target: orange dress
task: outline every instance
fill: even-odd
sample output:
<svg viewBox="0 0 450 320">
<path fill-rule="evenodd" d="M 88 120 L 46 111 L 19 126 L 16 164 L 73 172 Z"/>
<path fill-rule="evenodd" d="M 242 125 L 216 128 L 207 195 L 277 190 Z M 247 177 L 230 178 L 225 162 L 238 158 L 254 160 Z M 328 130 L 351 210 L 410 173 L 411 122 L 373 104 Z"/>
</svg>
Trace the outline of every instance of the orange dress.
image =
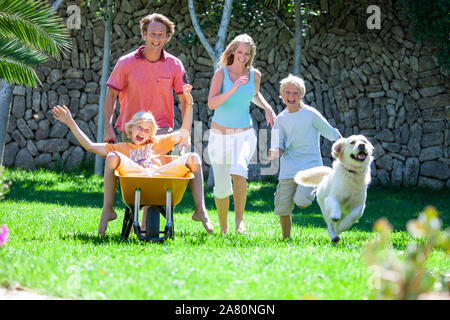
<svg viewBox="0 0 450 320">
<path fill-rule="evenodd" d="M 169 157 L 164 155 L 174 148 L 176 141 L 174 141 L 174 135 L 157 136 L 155 140 L 143 145 L 138 145 L 128 142 L 123 142 L 115 144 L 108 144 L 104 147 L 107 153 L 113 152 L 120 157 L 120 163 L 117 169 L 116 169 L 121 176 L 140 176 L 151 177 L 160 176 L 183 177 L 190 171 L 185 165 L 190 153 L 177 157 Z"/>
</svg>

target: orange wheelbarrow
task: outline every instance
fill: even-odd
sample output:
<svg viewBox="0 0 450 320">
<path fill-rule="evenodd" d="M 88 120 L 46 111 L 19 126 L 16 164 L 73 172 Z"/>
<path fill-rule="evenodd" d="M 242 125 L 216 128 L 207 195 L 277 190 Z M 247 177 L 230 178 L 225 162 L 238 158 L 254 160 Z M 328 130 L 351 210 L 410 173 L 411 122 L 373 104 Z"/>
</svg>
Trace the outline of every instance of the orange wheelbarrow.
<svg viewBox="0 0 450 320">
<path fill-rule="evenodd" d="M 132 226 L 138 238 L 142 241 L 162 242 L 169 238 L 174 238 L 174 226 L 173 215 L 174 207 L 181 201 L 189 181 L 194 178 L 194 174 L 190 171 L 183 177 L 175 177 L 157 176 L 153 177 L 133 176 L 121 176 L 116 170 L 115 175 L 119 178 L 119 182 L 123 201 L 126 207 L 123 223 L 121 236 L 123 240 L 128 239 Z M 140 209 L 145 206 L 149 207 L 146 213 L 146 230 L 141 230 L 139 219 Z M 160 232 L 160 215 L 164 216 L 166 221 L 164 230 Z M 168 161 L 178 156 L 165 156 Z"/>
</svg>

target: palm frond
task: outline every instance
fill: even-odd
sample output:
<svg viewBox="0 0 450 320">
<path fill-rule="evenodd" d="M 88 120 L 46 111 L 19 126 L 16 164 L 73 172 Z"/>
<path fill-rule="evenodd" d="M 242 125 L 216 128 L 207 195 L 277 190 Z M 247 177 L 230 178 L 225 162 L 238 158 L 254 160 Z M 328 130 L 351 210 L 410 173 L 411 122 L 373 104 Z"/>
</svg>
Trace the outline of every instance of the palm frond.
<svg viewBox="0 0 450 320">
<path fill-rule="evenodd" d="M 33 68 L 24 64 L 14 60 L 4 59 L 0 59 L 0 77 L 3 81 L 11 83 L 17 85 L 24 85 L 28 87 L 37 87 L 38 82 L 41 86 L 42 84 Z"/>
<path fill-rule="evenodd" d="M 0 38 L 0 60 L 13 60 L 31 67 L 34 67 L 38 65 L 47 61 L 48 57 L 32 47 L 28 46 L 22 42 L 15 39 Z"/>
<path fill-rule="evenodd" d="M 56 13 L 51 11 L 50 7 L 42 1 L 34 0 L 0 0 L 0 35 L 4 37 L 16 38 L 53 57 L 59 59 L 61 50 L 67 50 L 70 48 L 69 35 L 68 31 L 65 27 L 62 20 Z"/>
</svg>

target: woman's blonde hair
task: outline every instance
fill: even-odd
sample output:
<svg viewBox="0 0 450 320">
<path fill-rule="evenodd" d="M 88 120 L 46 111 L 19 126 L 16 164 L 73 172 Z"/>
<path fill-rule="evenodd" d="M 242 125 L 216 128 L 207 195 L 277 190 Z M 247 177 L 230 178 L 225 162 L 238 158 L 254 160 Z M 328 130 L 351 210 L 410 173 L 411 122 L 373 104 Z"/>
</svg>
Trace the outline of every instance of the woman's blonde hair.
<svg viewBox="0 0 450 320">
<path fill-rule="evenodd" d="M 229 43 L 219 59 L 219 65 L 223 66 L 227 66 L 232 64 L 234 60 L 234 53 L 239 45 L 243 43 L 249 45 L 251 48 L 251 53 L 249 61 L 246 63 L 246 67 L 253 68 L 252 62 L 256 53 L 256 46 L 252 38 L 247 34 L 242 34 L 237 36 Z"/>
<path fill-rule="evenodd" d="M 152 113 L 148 111 L 140 111 L 135 114 L 131 119 L 131 120 L 126 123 L 125 126 L 126 133 L 128 138 L 131 138 L 131 134 L 133 126 L 137 125 L 137 124 L 142 122 L 149 123 L 151 124 L 151 128 L 150 139 L 153 141 L 156 134 L 158 128 L 154 117 Z"/>
<path fill-rule="evenodd" d="M 300 77 L 295 76 L 291 74 L 289 74 L 289 76 L 285 78 L 280 81 L 280 94 L 282 97 L 284 89 L 286 85 L 287 84 L 291 84 L 297 87 L 300 93 L 301 98 L 303 98 L 305 96 L 306 90 L 304 82 Z"/>
</svg>

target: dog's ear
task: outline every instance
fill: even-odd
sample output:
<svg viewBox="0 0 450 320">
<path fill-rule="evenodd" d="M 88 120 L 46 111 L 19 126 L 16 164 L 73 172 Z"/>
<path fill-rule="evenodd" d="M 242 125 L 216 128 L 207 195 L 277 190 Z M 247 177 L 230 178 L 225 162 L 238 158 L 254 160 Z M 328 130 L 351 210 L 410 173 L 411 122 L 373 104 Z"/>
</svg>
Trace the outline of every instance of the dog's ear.
<svg viewBox="0 0 450 320">
<path fill-rule="evenodd" d="M 338 159 L 340 156 L 343 148 L 343 144 L 344 144 L 345 140 L 344 138 L 340 138 L 333 144 L 332 149 L 332 156 L 334 159 Z"/>
<path fill-rule="evenodd" d="M 374 147 L 372 143 L 367 139 L 368 143 L 368 147 L 370 148 L 371 153 L 373 153 L 374 149 Z"/>
</svg>

